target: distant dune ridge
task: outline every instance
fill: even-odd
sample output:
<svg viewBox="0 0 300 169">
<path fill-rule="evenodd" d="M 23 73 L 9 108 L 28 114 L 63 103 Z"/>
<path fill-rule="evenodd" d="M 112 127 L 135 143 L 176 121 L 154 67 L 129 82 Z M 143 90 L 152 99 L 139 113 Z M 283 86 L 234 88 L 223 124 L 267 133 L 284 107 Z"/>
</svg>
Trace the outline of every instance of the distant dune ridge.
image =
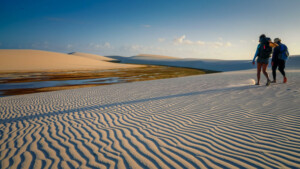
<svg viewBox="0 0 300 169">
<path fill-rule="evenodd" d="M 158 65 L 172 66 L 179 67 L 185 67 L 189 68 L 204 69 L 218 71 L 233 71 L 240 70 L 255 69 L 257 65 L 252 65 L 252 60 L 226 60 L 208 59 L 186 58 L 179 58 L 166 56 L 154 55 L 146 54 L 142 54 L 140 55 L 130 57 L 114 56 L 107 56 L 109 57 L 120 60 L 122 64 L 123 63 L 143 64 Z M 300 63 L 300 56 L 296 55 L 297 56 L 290 56 L 287 62 L 286 66 L 290 68 L 296 68 L 298 67 L 298 63 Z M 248 58 L 251 59 L 253 58 Z"/>
<path fill-rule="evenodd" d="M 133 56 L 130 58 L 141 59 L 149 59 L 147 60 L 156 59 L 160 60 L 165 59 L 177 59 L 177 60 L 180 58 L 168 56 L 159 55 L 147 54 L 138 54 L 140 55 Z"/>
<path fill-rule="evenodd" d="M 54 52 L 43 51 L 37 50 L 18 50 L 0 49 L 0 72 L 9 72 L 14 71 L 12 72 L 25 71 L 46 71 L 69 70 L 94 70 L 111 69 L 128 68 L 141 67 L 137 65 L 123 64 L 107 62 L 112 59 L 101 56 L 98 57 L 95 55 L 80 53 L 76 53 L 72 55 Z"/>
</svg>

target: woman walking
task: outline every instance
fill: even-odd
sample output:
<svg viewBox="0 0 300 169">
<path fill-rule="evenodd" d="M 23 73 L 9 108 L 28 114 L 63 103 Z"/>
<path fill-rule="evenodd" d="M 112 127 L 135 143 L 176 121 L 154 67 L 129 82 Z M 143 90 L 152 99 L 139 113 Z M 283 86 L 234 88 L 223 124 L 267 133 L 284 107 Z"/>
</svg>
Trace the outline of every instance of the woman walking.
<svg viewBox="0 0 300 169">
<path fill-rule="evenodd" d="M 259 43 L 255 55 L 253 59 L 253 65 L 255 65 L 255 61 L 256 57 L 258 57 L 257 62 L 257 80 L 256 85 L 259 85 L 260 83 L 260 77 L 261 71 L 262 69 L 263 73 L 267 79 L 267 81 L 266 85 L 269 86 L 271 81 L 267 72 L 267 68 L 269 63 L 269 59 L 271 55 L 272 51 L 272 47 L 274 47 L 278 46 L 278 45 L 270 41 L 272 40 L 263 34 L 259 37 Z"/>
</svg>

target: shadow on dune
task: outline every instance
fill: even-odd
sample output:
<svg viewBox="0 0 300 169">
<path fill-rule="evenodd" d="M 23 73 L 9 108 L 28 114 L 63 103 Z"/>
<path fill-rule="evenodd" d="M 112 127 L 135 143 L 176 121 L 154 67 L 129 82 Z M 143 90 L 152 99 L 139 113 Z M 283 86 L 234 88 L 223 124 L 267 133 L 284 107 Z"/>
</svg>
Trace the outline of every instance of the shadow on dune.
<svg viewBox="0 0 300 169">
<path fill-rule="evenodd" d="M 32 115 L 17 117 L 14 118 L 0 119 L 0 124 L 23 121 L 26 120 L 31 120 L 39 118 L 48 117 L 64 114 L 74 113 L 75 112 L 93 110 L 102 108 L 108 108 L 118 106 L 127 105 L 145 102 L 152 101 L 154 101 L 168 99 L 180 97 L 184 97 L 198 95 L 213 93 L 226 92 L 233 90 L 237 91 L 238 90 L 242 90 L 249 89 L 249 87 L 258 87 L 260 86 L 246 85 L 245 86 L 233 87 L 228 87 L 217 89 L 213 89 L 202 91 L 179 94 L 149 98 L 137 100 L 114 103 L 102 105 L 98 105 L 88 106 L 77 108 L 61 111 L 51 111 L 47 113 L 36 115 Z"/>
</svg>

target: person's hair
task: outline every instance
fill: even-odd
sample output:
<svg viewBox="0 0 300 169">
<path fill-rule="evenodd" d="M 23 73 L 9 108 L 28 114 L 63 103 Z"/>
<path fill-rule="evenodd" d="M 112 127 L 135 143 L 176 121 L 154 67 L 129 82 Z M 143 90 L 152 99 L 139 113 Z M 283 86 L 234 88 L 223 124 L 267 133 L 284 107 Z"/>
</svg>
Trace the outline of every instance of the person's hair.
<svg viewBox="0 0 300 169">
<path fill-rule="evenodd" d="M 275 43 L 280 42 L 281 42 L 281 39 L 279 38 L 275 38 L 274 41 Z"/>
<path fill-rule="evenodd" d="M 267 35 L 264 34 L 260 35 L 259 39 L 266 38 L 266 36 Z"/>
<path fill-rule="evenodd" d="M 261 34 L 259 38 L 259 42 L 261 42 L 262 39 L 267 37 L 266 36 L 265 34 Z"/>
</svg>

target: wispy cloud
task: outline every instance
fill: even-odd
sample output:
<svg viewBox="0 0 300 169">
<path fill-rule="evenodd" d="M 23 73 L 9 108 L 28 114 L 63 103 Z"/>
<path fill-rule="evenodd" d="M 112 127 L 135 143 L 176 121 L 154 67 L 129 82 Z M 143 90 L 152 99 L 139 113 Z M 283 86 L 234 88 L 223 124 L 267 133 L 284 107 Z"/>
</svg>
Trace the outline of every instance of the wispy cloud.
<svg viewBox="0 0 300 169">
<path fill-rule="evenodd" d="M 108 42 L 104 42 L 106 43 L 91 43 L 89 44 L 89 48 L 93 49 L 94 50 L 110 49 L 112 49 L 113 48 L 111 44 Z"/>
<path fill-rule="evenodd" d="M 186 39 L 186 35 L 183 35 L 179 37 L 174 39 L 173 42 L 175 45 L 182 44 L 192 44 L 194 43 L 190 40 Z"/>
<path fill-rule="evenodd" d="M 199 45 L 205 45 L 207 43 L 203 41 L 196 41 L 195 43 Z"/>
<path fill-rule="evenodd" d="M 158 38 L 158 42 L 163 42 L 167 39 L 164 38 Z"/>
<path fill-rule="evenodd" d="M 207 42 L 209 43 L 205 43 L 212 47 L 216 48 L 225 47 L 231 47 L 232 45 L 232 43 L 230 42 L 225 42 L 227 43 L 223 42 Z"/>
<path fill-rule="evenodd" d="M 226 42 L 225 46 L 227 47 L 231 47 L 232 45 L 232 43 L 230 42 Z"/>
<path fill-rule="evenodd" d="M 221 42 L 212 42 L 211 44 L 212 46 L 217 48 L 220 47 L 224 46 L 225 45 Z"/>
<path fill-rule="evenodd" d="M 186 38 L 186 35 L 183 35 L 179 37 L 174 39 L 173 42 L 176 45 L 181 45 L 179 44 L 188 45 L 196 45 L 212 47 L 216 48 L 223 47 L 231 47 L 232 45 L 232 43 L 230 42 L 223 42 L 223 38 L 217 38 L 220 40 L 216 42 L 205 42 L 200 40 L 196 41 L 195 42 L 190 40 Z"/>
</svg>

